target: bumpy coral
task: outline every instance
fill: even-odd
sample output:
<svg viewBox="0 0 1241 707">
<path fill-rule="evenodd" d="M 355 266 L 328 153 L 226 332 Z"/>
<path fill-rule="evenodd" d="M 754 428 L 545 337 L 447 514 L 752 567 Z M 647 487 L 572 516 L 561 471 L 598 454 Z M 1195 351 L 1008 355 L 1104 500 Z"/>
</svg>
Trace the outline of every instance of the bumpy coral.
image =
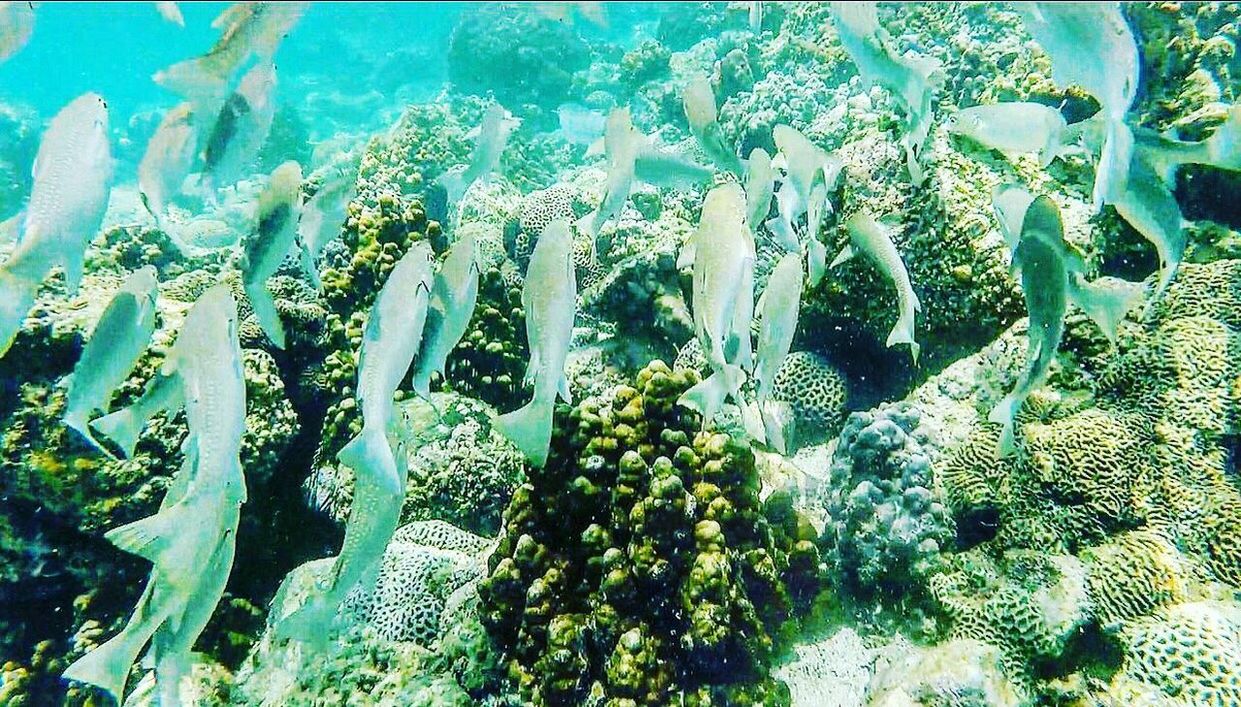
<svg viewBox="0 0 1241 707">
<path fill-rule="evenodd" d="M 449 77 L 458 89 L 468 92 L 494 91 L 499 100 L 515 110 L 523 104 L 537 104 L 551 108 L 564 101 L 571 87 L 573 71 L 586 67 L 590 54 L 586 44 L 567 23 L 561 23 L 540 14 L 533 8 L 480 5 L 463 12 L 460 21 L 453 31 L 448 53 Z"/>
<path fill-rule="evenodd" d="M 821 438 L 831 436 L 837 431 L 847 409 L 848 395 L 847 381 L 842 373 L 823 357 L 809 351 L 799 351 L 788 354 L 774 380 L 773 400 L 790 403 L 796 418 L 799 432 L 803 438 Z"/>
<path fill-rule="evenodd" d="M 785 704 L 789 693 L 767 673 L 780 629 L 817 586 L 818 556 L 809 532 L 786 505 L 768 521 L 758 498 L 758 481 L 750 451 L 722 434 L 699 433 L 698 416 L 675 404 L 677 397 L 698 379 L 691 371 L 673 371 L 657 360 L 639 373 L 635 387 L 622 386 L 608 399 L 588 399 L 569 412 L 560 411 L 548 466 L 530 472 L 530 481 L 518 489 L 505 517 L 505 531 L 480 591 L 483 624 L 506 652 L 509 677 L 534 705 L 577 703 L 591 694 L 618 704 L 666 704 L 680 692 L 687 704 Z"/>
<path fill-rule="evenodd" d="M 926 434 L 919 429 L 920 412 L 912 406 L 898 404 L 874 412 L 852 413 L 840 435 L 823 501 L 830 518 L 821 542 L 833 552 L 835 561 L 850 588 L 862 594 L 902 594 L 918 584 L 935 565 L 945 544 L 954 537 L 954 525 L 948 510 L 935 494 L 932 467 L 918 440 Z"/>
</svg>

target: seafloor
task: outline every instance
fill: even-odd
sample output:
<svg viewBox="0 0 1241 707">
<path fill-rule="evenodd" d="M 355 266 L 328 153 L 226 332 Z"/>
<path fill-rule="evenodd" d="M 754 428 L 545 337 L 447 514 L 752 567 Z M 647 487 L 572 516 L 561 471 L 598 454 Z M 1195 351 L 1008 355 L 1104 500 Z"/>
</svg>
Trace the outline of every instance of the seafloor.
<svg viewBox="0 0 1241 707">
<path fill-rule="evenodd" d="M 104 304 L 126 274 L 153 264 L 161 282 L 156 342 L 111 405 L 130 404 L 156 369 L 194 298 L 218 280 L 240 287 L 235 244 L 267 172 L 287 158 L 302 160 L 310 194 L 327 176 L 358 164 L 358 191 L 341 234 L 320 260 L 324 290 L 316 293 L 291 262 L 271 281 L 288 346 L 274 348 L 243 305 L 241 335 L 249 406 L 242 456 L 248 487 L 229 587 L 200 640 L 187 701 L 203 705 L 1027 705 L 1241 705 L 1241 482 L 1237 470 L 1241 372 L 1241 178 L 1213 167 L 1183 168 L 1174 188 L 1189 234 L 1185 262 L 1161 302 L 1124 320 L 1114 345 L 1074 309 L 1048 383 L 1031 396 L 1018 419 L 1019 455 L 1001 459 L 988 413 L 1025 366 L 1027 313 L 990 205 L 995 186 L 1016 181 L 1053 199 L 1092 273 L 1154 281 L 1156 250 L 1112 210 L 1090 208 L 1093 164 L 1081 153 L 1042 167 L 1032 154 L 1011 160 L 947 132 L 946 117 L 960 107 L 1022 99 L 1060 108 L 1071 123 L 1098 109 L 1092 97 L 1052 81 L 1049 61 L 1008 6 L 992 3 L 882 4 L 878 16 L 898 48 L 939 59 L 943 72 L 917 186 L 906 169 L 900 113 L 886 89 L 864 88 L 823 3 L 767 3 L 757 34 L 743 2 L 663 5 L 654 37 L 629 50 L 581 37 L 579 14 L 557 18 L 516 6 L 469 6 L 452 34 L 447 87 L 435 102 L 408 106 L 389 131 L 308 146 L 314 108 L 285 104 L 256 171 L 215 207 L 173 208 L 160 229 L 150 222 L 132 184 L 115 187 L 104 229 L 89 247 L 83 291 L 70 297 L 52 277 L 0 367 L 0 705 L 107 705 L 108 698 L 59 678 L 66 666 L 123 626 L 150 566 L 108 544 L 102 533 L 158 509 L 186 432 L 184 416 L 157 417 L 129 461 L 98 455 L 62 426 L 63 387 Z M 848 239 L 842 221 L 859 210 L 887 217 L 921 303 L 916 366 L 905 347 L 884 346 L 895 315 L 891 285 L 864 261 L 841 266 L 804 294 L 796 340 L 775 392 L 797 412 L 798 450 L 784 457 L 748 443 L 736 419 L 722 417 L 707 434 L 675 399 L 700 376 L 686 271 L 677 271 L 677 250 L 697 225 L 704 189 L 636 188 L 618 222 L 603 228 L 598 263 L 578 259 L 578 315 L 568 369 L 575 404 L 559 406 L 549 464 L 535 470 L 491 426 L 492 415 L 521 405 L 528 349 L 520 289 L 531 242 L 551 218 L 583 216 L 600 201 L 607 167 L 557 132 L 557 107 L 572 102 L 599 111 L 628 104 L 638 129 L 687 154 L 696 154 L 680 98 L 688 79 L 706 75 L 716 94 L 723 137 L 743 156 L 760 145 L 774 154 L 772 127 L 788 123 L 845 163 L 823 238 L 830 256 Z M 437 253 L 468 231 L 486 254 L 476 312 L 431 403 L 399 394 L 410 467 L 406 501 L 375 586 L 347 601 L 338 633 L 322 651 L 273 641 L 268 629 L 331 565 L 352 500 L 352 476 L 335 455 L 362 423 L 352 394 L 365 315 L 390 268 L 412 243 L 428 239 Z M 1139 43 L 1142 81 L 1131 124 L 1196 140 L 1211 134 L 1241 95 L 1241 10 L 1236 3 L 1140 2 L 1122 6 Z M 491 180 L 467 193 L 453 235 L 439 175 L 470 158 L 472 129 L 494 99 L 522 120 Z M 0 213 L 16 211 L 40 127 L 17 106 L 0 114 Z M 129 705 L 154 704 L 149 677 L 138 667 Z M 760 238 L 757 286 L 760 290 L 779 250 Z"/>
</svg>

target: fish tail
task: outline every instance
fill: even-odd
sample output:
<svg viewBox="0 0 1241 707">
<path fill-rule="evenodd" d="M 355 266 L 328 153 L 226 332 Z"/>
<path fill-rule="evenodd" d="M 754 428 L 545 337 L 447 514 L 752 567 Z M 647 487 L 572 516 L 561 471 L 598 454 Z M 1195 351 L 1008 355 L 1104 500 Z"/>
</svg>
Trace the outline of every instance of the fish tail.
<svg viewBox="0 0 1241 707">
<path fill-rule="evenodd" d="M 155 707 L 178 707 L 182 704 L 180 687 L 183 679 L 188 673 L 190 669 L 188 653 L 182 651 L 178 651 L 170 655 L 160 655 L 155 666 L 155 673 L 157 694 L 155 700 Z"/>
<path fill-rule="evenodd" d="M 362 431 L 343 447 L 337 455 L 339 461 L 357 472 L 373 470 L 383 478 L 395 477 L 395 470 L 390 473 L 381 473 L 385 470 L 393 470 L 395 466 L 395 459 L 386 437 L 377 425 L 364 425 Z"/>
<path fill-rule="evenodd" d="M 1070 293 L 1077 304 L 1100 329 L 1112 344 L 1116 344 L 1118 329 L 1121 322 L 1143 294 L 1144 287 L 1142 283 L 1135 283 L 1109 278 L 1106 282 L 1081 282 L 1071 281 Z"/>
<path fill-rule="evenodd" d="M 320 275 L 315 263 L 315 260 L 308 248 L 302 246 L 299 257 L 302 267 L 308 279 L 314 288 L 318 291 L 322 291 L 322 284 Z"/>
<path fill-rule="evenodd" d="M 465 192 L 466 186 L 461 172 L 445 172 L 435 181 L 445 189 L 447 196 L 447 202 L 450 204 L 458 204 Z"/>
<path fill-rule="evenodd" d="M 115 455 L 104 447 L 91 433 L 87 412 L 79 410 L 75 408 L 70 408 L 63 417 L 63 421 L 66 426 L 80 434 L 90 445 L 110 458 L 115 459 Z"/>
<path fill-rule="evenodd" d="M 120 449 L 124 458 L 132 457 L 143 427 L 142 422 L 130 407 L 107 415 L 88 423 L 88 426 L 101 436 L 111 441 L 113 445 Z"/>
<path fill-rule="evenodd" d="M 543 467 L 547 460 L 552 432 L 553 407 L 550 400 L 545 402 L 536 397 L 532 401 L 518 410 L 496 417 L 493 425 L 499 432 L 517 446 L 532 464 L 537 467 Z"/>
<path fill-rule="evenodd" d="M 774 236 L 779 244 L 787 251 L 792 252 L 796 252 L 800 246 L 789 222 L 783 213 L 779 213 L 777 216 L 766 221 L 765 224 L 770 233 Z"/>
<path fill-rule="evenodd" d="M 782 454 L 788 454 L 788 446 L 789 430 L 793 421 L 791 408 L 787 402 L 765 401 L 760 410 L 761 415 L 768 446 Z"/>
<path fill-rule="evenodd" d="M 1092 195 L 1092 203 L 1097 213 L 1104 204 L 1111 204 L 1124 192 L 1133 150 L 1133 133 L 1120 120 L 1109 120 L 1107 124 L 1106 137 L 1096 169 L 1096 175 Z"/>
<path fill-rule="evenodd" d="M 1226 120 L 1207 141 L 1207 153 L 1212 164 L 1218 168 L 1235 171 L 1241 170 L 1241 104 L 1236 104 L 1230 110 Z"/>
<path fill-rule="evenodd" d="M 761 404 L 748 403 L 741 406 L 741 415 L 744 428 L 747 434 L 760 444 L 768 444 L 768 440 L 763 422 L 763 414 L 761 408 Z"/>
<path fill-rule="evenodd" d="M 128 628 L 94 649 L 74 662 L 63 672 L 62 677 L 67 680 L 94 685 L 110 693 L 119 705 L 123 703 L 122 698 L 129 673 L 147 636 L 133 636 Z"/>
<path fill-rule="evenodd" d="M 827 270 L 827 253 L 825 245 L 819 240 L 817 236 L 811 235 L 808 240 L 807 247 L 807 263 L 808 287 L 814 287 L 822 280 Z"/>
<path fill-rule="evenodd" d="M 285 332 L 277 310 L 274 298 L 263 283 L 257 283 L 244 287 L 260 327 L 276 347 L 283 350 L 286 346 Z"/>
<path fill-rule="evenodd" d="M 0 267 L 0 356 L 4 355 L 11 346 L 36 298 L 39 283 Z"/>
<path fill-rule="evenodd" d="M 599 220 L 598 210 L 590 212 L 578 219 L 574 224 L 578 231 L 594 236 L 598 235 L 597 221 Z"/>
<path fill-rule="evenodd" d="M 1012 456 L 1015 452 L 1015 434 L 1014 430 L 1016 414 L 1022 402 L 1017 396 L 1011 394 L 1004 397 L 992 410 L 988 417 L 989 422 L 1001 424 L 1002 428 L 998 446 L 999 454 L 1001 458 Z"/>
<path fill-rule="evenodd" d="M 915 341 L 913 329 L 914 329 L 914 323 L 911 309 L 909 317 L 902 316 L 898 321 L 891 331 L 886 341 L 886 346 L 891 347 L 896 344 L 904 343 L 909 344 L 912 357 L 914 363 L 916 366 L 920 352 L 920 345 Z"/>
<path fill-rule="evenodd" d="M 278 644 L 294 640 L 314 646 L 321 646 L 329 634 L 339 607 L 324 594 L 316 594 L 297 609 L 281 619 L 274 629 L 275 640 Z"/>
<path fill-rule="evenodd" d="M 744 372 L 738 365 L 724 364 L 721 368 L 682 394 L 677 403 L 698 412 L 704 417 L 704 425 L 718 413 L 724 402 L 725 398 L 731 394 L 735 398 L 740 398 L 740 388 L 747 378 Z"/>
</svg>

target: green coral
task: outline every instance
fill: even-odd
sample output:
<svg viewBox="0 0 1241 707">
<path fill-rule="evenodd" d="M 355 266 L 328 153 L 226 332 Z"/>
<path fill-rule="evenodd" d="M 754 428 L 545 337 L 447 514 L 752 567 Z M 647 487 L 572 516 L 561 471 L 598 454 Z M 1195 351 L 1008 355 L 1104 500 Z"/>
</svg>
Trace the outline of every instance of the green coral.
<svg viewBox="0 0 1241 707">
<path fill-rule="evenodd" d="M 699 433 L 700 420 L 674 401 L 698 379 L 692 371 L 673 371 L 657 360 L 638 373 L 635 387 L 619 386 L 610 398 L 586 400 L 570 411 L 561 410 L 547 467 L 530 470 L 530 481 L 518 489 L 506 514 L 505 529 L 480 592 L 482 622 L 507 655 L 508 677 L 533 704 L 572 704 L 592 694 L 612 705 L 665 704 L 682 693 L 686 704 L 785 704 L 789 694 L 768 673 L 781 632 L 818 585 L 819 562 L 810 531 L 773 507 L 770 522 L 758 497 L 759 483 L 750 451 L 724 434 Z"/>
</svg>

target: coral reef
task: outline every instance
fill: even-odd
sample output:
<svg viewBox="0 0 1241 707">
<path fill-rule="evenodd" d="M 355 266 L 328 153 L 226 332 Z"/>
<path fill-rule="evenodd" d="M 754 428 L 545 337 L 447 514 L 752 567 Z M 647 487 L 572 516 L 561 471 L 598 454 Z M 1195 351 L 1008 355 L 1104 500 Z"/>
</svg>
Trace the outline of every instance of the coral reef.
<svg viewBox="0 0 1241 707">
<path fill-rule="evenodd" d="M 508 677 L 533 704 L 572 704 L 592 693 L 625 704 L 665 704 L 679 692 L 689 704 L 783 704 L 789 693 L 767 673 L 782 627 L 813 595 L 819 572 L 817 550 L 790 507 L 765 517 L 750 451 L 723 434 L 698 433 L 697 416 L 675 405 L 676 397 L 698 379 L 692 371 L 673 371 L 657 360 L 638 374 L 635 387 L 622 386 L 609 398 L 587 400 L 559 416 L 550 463 L 519 488 L 505 516 L 505 530 L 480 591 L 482 623 L 505 651 Z"/>
<path fill-rule="evenodd" d="M 838 432 L 848 406 L 848 382 L 840 371 L 823 357 L 809 351 L 797 351 L 789 354 L 774 378 L 772 400 L 789 403 L 795 416 L 799 441 L 806 442 L 833 436 Z"/>
<path fill-rule="evenodd" d="M 919 428 L 920 412 L 913 406 L 899 404 L 869 412 L 852 413 L 841 433 L 831 465 L 823 502 L 830 518 L 822 540 L 849 589 L 864 595 L 900 595 L 921 584 L 934 568 L 946 543 L 953 539 L 955 532 L 952 518 L 946 506 L 936 496 L 931 462 L 918 441 L 927 434 Z"/>
</svg>

